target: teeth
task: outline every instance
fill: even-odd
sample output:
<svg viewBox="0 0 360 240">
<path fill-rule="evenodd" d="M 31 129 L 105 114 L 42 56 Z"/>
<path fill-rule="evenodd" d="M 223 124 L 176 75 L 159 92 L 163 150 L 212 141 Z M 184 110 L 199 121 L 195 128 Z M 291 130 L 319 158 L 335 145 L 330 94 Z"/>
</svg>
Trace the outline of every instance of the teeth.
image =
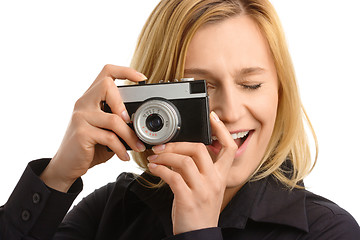
<svg viewBox="0 0 360 240">
<path fill-rule="evenodd" d="M 242 138 L 243 138 L 250 132 L 248 131 L 244 131 L 246 132 L 242 132 L 236 133 L 231 135 L 233 139 Z"/>
<path fill-rule="evenodd" d="M 246 132 L 242 132 L 231 134 L 231 135 L 233 139 L 243 138 L 248 135 L 249 131 L 244 131 Z M 217 140 L 217 137 L 216 136 L 212 136 L 212 140 L 215 140 L 213 141 Z"/>
</svg>

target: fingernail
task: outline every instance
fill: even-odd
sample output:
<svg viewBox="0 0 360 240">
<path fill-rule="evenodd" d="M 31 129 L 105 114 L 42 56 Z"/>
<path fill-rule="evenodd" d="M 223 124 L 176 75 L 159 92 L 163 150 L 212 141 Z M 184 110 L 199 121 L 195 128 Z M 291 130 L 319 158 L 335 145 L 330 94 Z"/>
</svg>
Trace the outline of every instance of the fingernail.
<svg viewBox="0 0 360 240">
<path fill-rule="evenodd" d="M 152 147 L 152 149 L 155 153 L 159 153 L 165 150 L 165 144 L 161 144 L 163 145 L 159 145 Z"/>
<path fill-rule="evenodd" d="M 213 111 L 212 110 L 211 114 L 215 121 L 219 122 L 220 120 L 216 113 Z"/>
<path fill-rule="evenodd" d="M 158 156 L 159 155 L 151 155 L 147 157 L 147 160 L 150 161 L 150 162 L 155 160 Z"/>
<path fill-rule="evenodd" d="M 123 120 L 127 123 L 130 123 L 130 117 L 127 111 L 125 110 L 121 112 L 121 116 Z"/>
<path fill-rule="evenodd" d="M 143 74 L 139 72 L 137 72 L 138 75 L 144 79 L 142 80 L 147 80 L 148 78 Z"/>
<path fill-rule="evenodd" d="M 144 152 L 146 149 L 145 145 L 140 141 L 137 141 L 136 146 L 139 152 Z"/>
<path fill-rule="evenodd" d="M 149 169 L 153 169 L 157 167 L 158 165 L 154 163 L 150 163 L 147 165 Z"/>
<path fill-rule="evenodd" d="M 123 156 L 124 159 L 122 160 L 129 161 L 130 159 L 130 157 L 128 153 L 126 151 L 125 154 Z"/>
</svg>

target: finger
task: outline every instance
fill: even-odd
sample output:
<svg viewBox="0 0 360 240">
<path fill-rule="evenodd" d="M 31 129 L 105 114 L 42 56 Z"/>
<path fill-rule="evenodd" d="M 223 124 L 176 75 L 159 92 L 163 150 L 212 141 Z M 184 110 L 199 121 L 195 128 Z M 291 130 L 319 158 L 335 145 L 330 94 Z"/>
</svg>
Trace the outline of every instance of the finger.
<svg viewBox="0 0 360 240">
<path fill-rule="evenodd" d="M 126 79 L 135 82 L 143 81 L 148 78 L 144 75 L 131 68 L 113 65 L 108 64 L 104 66 L 103 70 L 102 70 L 97 78 L 86 92 L 87 95 L 92 96 L 98 96 L 91 98 L 94 100 L 92 101 L 97 107 L 101 101 L 106 101 L 110 108 L 112 112 L 122 117 L 125 122 L 130 122 L 130 118 L 122 101 L 114 80 L 117 79 Z"/>
<path fill-rule="evenodd" d="M 102 111 L 97 111 L 93 112 L 85 112 L 84 115 L 85 120 L 91 125 L 96 127 L 113 131 L 116 135 L 122 139 L 134 150 L 138 152 L 143 152 L 146 148 L 144 144 L 140 141 L 133 130 L 117 115 L 109 113 L 106 113 Z"/>
<path fill-rule="evenodd" d="M 163 145 L 159 145 L 152 148 L 155 154 L 172 153 L 176 153 L 176 154 L 188 156 L 192 158 L 197 167 L 199 172 L 203 174 L 207 173 L 212 170 L 213 166 L 213 163 L 211 158 L 205 145 L 201 143 L 179 142 L 175 142 L 171 143 L 168 143 Z"/>
<path fill-rule="evenodd" d="M 146 76 L 138 72 L 131 68 L 113 65 L 106 65 L 103 70 L 104 74 L 105 74 L 103 83 L 105 86 L 101 89 L 106 90 L 102 92 L 101 101 L 105 101 L 110 107 L 113 113 L 117 114 L 120 116 L 123 111 L 125 107 L 122 101 L 120 94 L 116 85 L 113 80 L 118 79 L 127 79 L 131 81 L 136 82 L 147 80 Z"/>
<path fill-rule="evenodd" d="M 172 153 L 163 153 L 159 155 L 152 155 L 147 158 L 149 162 L 154 163 L 159 165 L 163 165 L 169 167 L 174 171 L 180 174 L 186 183 L 189 187 L 189 188 L 193 189 L 199 186 L 200 179 L 199 178 L 201 177 L 197 167 L 194 161 L 191 157 L 185 155 L 181 155 Z"/>
<path fill-rule="evenodd" d="M 149 163 L 148 166 L 152 174 L 159 177 L 168 184 L 174 194 L 177 198 L 187 200 L 186 196 L 191 192 L 190 188 L 189 188 L 180 174 L 172 170 L 165 166 L 156 164 L 154 163 Z"/>
<path fill-rule="evenodd" d="M 128 161 L 131 159 L 130 158 L 126 150 L 126 149 L 119 139 L 115 133 L 107 130 L 94 127 L 90 125 L 90 128 L 88 129 L 90 137 L 93 139 L 92 146 L 94 146 L 98 144 L 109 147 L 118 157 L 120 159 L 124 161 Z"/>
<path fill-rule="evenodd" d="M 111 77 L 113 80 L 118 79 L 126 79 L 131 81 L 136 82 L 147 80 L 147 77 L 143 74 L 136 71 L 135 69 L 127 67 L 121 66 L 119 66 L 108 64 L 104 66 L 104 67 L 100 74 L 104 74 L 107 78 L 108 76 Z"/>
<path fill-rule="evenodd" d="M 238 148 L 236 143 L 234 141 L 225 125 L 223 123 L 216 114 L 216 113 L 212 111 L 210 115 L 210 119 L 213 134 L 217 137 L 217 139 L 222 146 L 222 147 L 219 153 L 216 161 L 214 165 L 222 175 L 223 176 L 225 176 L 228 172 L 232 165 L 237 148 Z"/>
<path fill-rule="evenodd" d="M 119 116 L 122 116 L 124 110 L 126 110 L 125 106 L 123 102 L 117 87 L 112 78 L 106 77 L 99 81 L 90 88 L 83 96 L 84 100 L 83 99 L 84 104 L 87 104 L 88 108 L 94 108 L 99 109 L 100 103 L 105 102 L 108 104 L 111 109 L 111 111 Z"/>
<path fill-rule="evenodd" d="M 88 90 L 81 99 L 79 99 L 76 105 L 80 106 L 80 108 L 84 108 L 90 110 L 103 108 L 99 105 L 103 102 L 107 103 L 111 109 L 112 113 L 113 113 L 121 117 L 126 123 L 130 123 L 130 118 L 125 106 L 123 102 L 117 87 L 111 78 L 107 77 L 93 85 L 93 87 Z"/>
<path fill-rule="evenodd" d="M 99 81 L 104 78 L 109 77 L 113 80 L 118 79 L 124 79 L 129 80 L 135 82 L 143 81 L 147 79 L 147 77 L 143 74 L 138 72 L 134 69 L 128 67 L 112 65 L 113 64 L 108 64 L 104 66 L 102 70 L 97 77 L 93 84 L 95 84 Z"/>
<path fill-rule="evenodd" d="M 124 114 L 125 107 L 123 103 L 117 87 L 114 82 L 115 79 L 126 79 L 131 81 L 136 82 L 147 80 L 147 77 L 141 73 L 138 72 L 134 69 L 128 67 L 118 66 L 109 64 L 105 65 L 100 75 L 104 75 L 104 82 L 105 86 L 103 89 L 106 91 L 102 93 L 101 100 L 106 102 L 111 107 L 112 112 L 119 115 Z"/>
</svg>

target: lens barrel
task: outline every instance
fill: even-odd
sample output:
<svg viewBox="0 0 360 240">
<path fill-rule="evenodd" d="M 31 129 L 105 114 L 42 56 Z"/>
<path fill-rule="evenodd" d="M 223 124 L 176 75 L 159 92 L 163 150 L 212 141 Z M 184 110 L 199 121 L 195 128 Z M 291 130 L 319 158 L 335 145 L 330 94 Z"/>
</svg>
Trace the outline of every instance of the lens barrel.
<svg viewBox="0 0 360 240">
<path fill-rule="evenodd" d="M 157 145 L 162 144 L 168 142 L 176 136 L 180 129 L 181 123 L 181 118 L 179 112 L 177 108 L 174 104 L 169 101 L 165 99 L 151 99 L 146 101 L 138 108 L 134 114 L 133 123 L 134 128 L 135 132 L 141 141 L 148 144 L 153 145 Z"/>
</svg>

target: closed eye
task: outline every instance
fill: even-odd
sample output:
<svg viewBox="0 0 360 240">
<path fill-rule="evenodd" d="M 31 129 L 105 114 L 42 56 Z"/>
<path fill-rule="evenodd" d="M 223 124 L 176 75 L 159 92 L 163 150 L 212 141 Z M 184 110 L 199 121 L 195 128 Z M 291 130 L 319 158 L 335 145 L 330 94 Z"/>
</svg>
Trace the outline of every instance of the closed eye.
<svg viewBox="0 0 360 240">
<path fill-rule="evenodd" d="M 258 83 L 260 84 L 240 84 L 240 87 L 241 85 L 244 89 L 249 90 L 254 90 L 259 89 L 262 85 L 262 83 Z"/>
</svg>

